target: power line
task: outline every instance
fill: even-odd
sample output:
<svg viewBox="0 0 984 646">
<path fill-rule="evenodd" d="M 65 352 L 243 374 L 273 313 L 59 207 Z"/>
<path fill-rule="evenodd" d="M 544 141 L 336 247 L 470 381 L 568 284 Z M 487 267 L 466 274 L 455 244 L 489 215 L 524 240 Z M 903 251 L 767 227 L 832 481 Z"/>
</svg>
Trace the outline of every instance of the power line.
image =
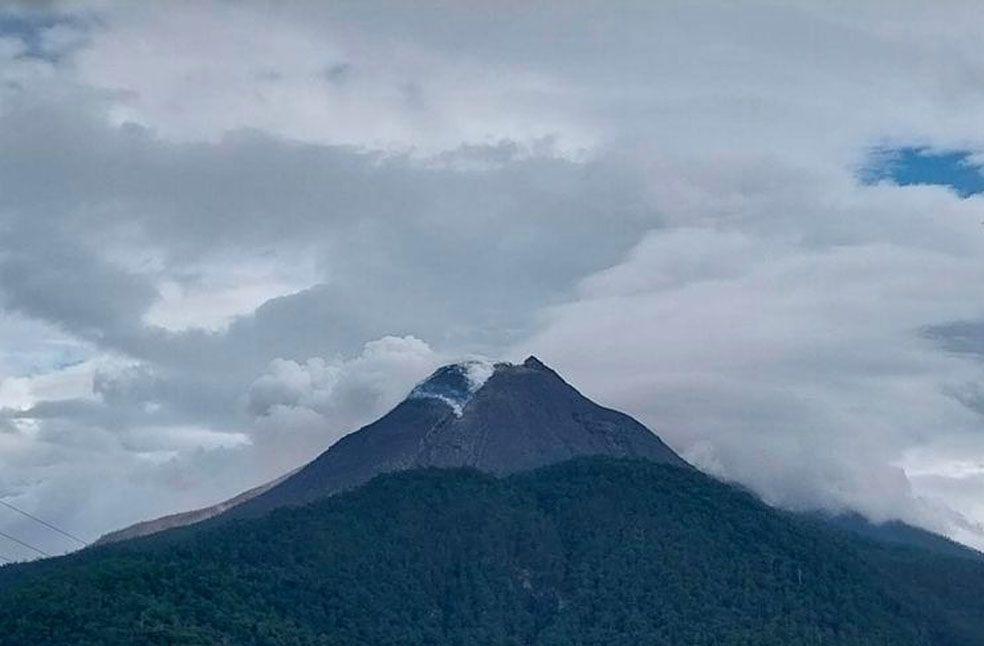
<svg viewBox="0 0 984 646">
<path fill-rule="evenodd" d="M 1 536 L 33 551 L 43 556 L 47 557 L 52 556 L 44 551 L 1 531 L 0 532 L 0 536 Z"/>
<path fill-rule="evenodd" d="M 13 505 L 0 499 L 0 505 L 8 508 L 26 517 L 31 519 L 56 532 L 86 547 L 87 542 L 68 532 L 36 516 Z"/>
</svg>

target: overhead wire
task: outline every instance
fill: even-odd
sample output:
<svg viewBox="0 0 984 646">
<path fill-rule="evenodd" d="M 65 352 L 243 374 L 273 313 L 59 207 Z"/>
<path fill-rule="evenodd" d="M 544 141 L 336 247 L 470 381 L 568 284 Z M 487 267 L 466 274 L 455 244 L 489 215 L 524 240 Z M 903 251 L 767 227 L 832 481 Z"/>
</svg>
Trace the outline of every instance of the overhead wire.
<svg viewBox="0 0 984 646">
<path fill-rule="evenodd" d="M 29 549 L 43 556 L 48 557 L 52 555 L 28 543 L 10 535 L 4 532 L 0 531 L 0 536 L 9 540 L 19 545 Z"/>
<path fill-rule="evenodd" d="M 8 502 L 0 500 L 0 505 L 12 510 L 78 543 L 83 546 L 87 545 L 86 541 L 58 527 L 53 524 Z"/>
</svg>

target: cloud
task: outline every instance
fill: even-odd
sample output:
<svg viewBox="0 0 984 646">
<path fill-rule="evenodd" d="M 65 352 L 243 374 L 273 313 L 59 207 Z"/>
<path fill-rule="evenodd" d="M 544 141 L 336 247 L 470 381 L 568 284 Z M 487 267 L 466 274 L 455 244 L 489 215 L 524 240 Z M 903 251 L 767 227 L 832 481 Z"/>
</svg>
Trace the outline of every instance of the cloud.
<svg viewBox="0 0 984 646">
<path fill-rule="evenodd" d="M 360 355 L 350 360 L 330 361 L 320 357 L 313 357 L 302 363 L 281 359 L 272 360 L 267 372 L 257 378 L 249 388 L 246 397 L 246 407 L 255 417 L 255 442 L 278 450 L 282 463 L 287 455 L 286 464 L 309 457 L 349 432 L 382 415 L 402 400 L 417 382 L 447 360 L 420 339 L 408 337 L 386 337 L 367 343 Z"/>
<path fill-rule="evenodd" d="M 980 16 L 976 4 L 759 2 L 624 3 L 602 9 L 554 2 L 501 6 L 493 14 L 468 1 L 428 8 L 339 3 L 191 2 L 169 5 L 92 0 L 25 10 L 0 9 L 0 461 L 0 494 L 89 536 L 150 515 L 209 503 L 279 474 L 392 404 L 437 362 L 471 353 L 508 358 L 526 351 L 542 355 L 588 394 L 638 415 L 694 460 L 786 507 L 855 507 L 875 518 L 902 517 L 977 542 L 978 481 L 965 467 L 982 455 L 980 373 L 981 197 L 962 199 L 943 186 L 864 185 L 862 172 L 873 149 L 982 150 Z"/>
<path fill-rule="evenodd" d="M 433 52 L 427 44 L 392 33 L 381 33 L 363 23 L 367 15 L 334 16 L 311 3 L 271 10 L 264 1 L 234 5 L 212 2 L 205 4 L 185 3 L 178 12 L 118 3 L 99 13 L 101 27 L 72 59 L 77 76 L 88 86 L 127 93 L 113 108 L 114 119 L 151 126 L 172 140 L 212 140 L 228 130 L 257 129 L 289 139 L 368 147 L 414 149 L 433 152 L 457 146 L 462 141 L 490 143 L 503 138 L 522 140 L 540 138 L 564 130 L 566 147 L 575 150 L 589 142 L 595 133 L 556 110 L 545 111 L 538 101 L 544 91 L 563 91 L 562 82 L 520 65 L 479 64 Z"/>
<path fill-rule="evenodd" d="M 52 374 L 35 378 L 25 389 L 34 394 L 33 403 L 0 411 L 0 454 L 4 461 L 0 484 L 4 499 L 52 520 L 91 540 L 111 528 L 145 519 L 211 504 L 282 474 L 314 456 L 344 434 L 373 420 L 397 403 L 414 384 L 447 359 L 414 337 L 386 337 L 366 343 L 361 352 L 349 359 L 311 358 L 302 363 L 277 358 L 235 404 L 241 424 L 235 429 L 211 428 L 189 421 L 202 418 L 174 408 L 170 401 L 160 405 L 154 400 L 174 384 L 161 385 L 145 365 L 73 366 L 55 374 L 67 385 L 56 389 L 41 386 L 57 380 Z M 26 538 L 45 551 L 56 553 L 75 547 L 21 519 L 3 517 L 5 531 Z M 31 557 L 27 551 L 17 550 L 18 557 Z M 109 483 L 127 483 L 127 487 L 105 486 Z M 185 400 L 188 393 L 179 393 L 174 399 Z M 85 378 L 68 380 L 73 372 Z M 235 417 L 236 409 L 224 414 Z"/>
<path fill-rule="evenodd" d="M 606 402 L 638 414 L 676 448 L 712 472 L 751 487 L 772 503 L 795 508 L 855 509 L 878 521 L 897 517 L 942 531 L 957 531 L 953 511 L 929 504 L 905 474 L 907 450 L 965 437 L 964 447 L 979 446 L 981 415 L 952 394 L 984 378 L 980 363 L 943 353 L 919 331 L 932 323 L 967 316 L 978 309 L 965 295 L 984 278 L 984 266 L 973 256 L 879 242 L 817 246 L 775 237 L 700 228 L 653 232 L 620 264 L 584 280 L 578 298 L 546 312 L 543 330 L 521 347 L 534 349 Z M 984 545 L 979 529 L 974 542 Z"/>
<path fill-rule="evenodd" d="M 3 291 L 5 308 L 30 317 L 61 324 L 82 337 L 97 342 L 106 337 L 125 333 L 125 328 L 135 324 L 134 319 L 157 298 L 156 290 L 142 278 L 106 262 L 92 251 L 60 238 L 59 232 L 39 232 L 34 222 L 22 220 L 9 228 L 2 244 L 0 260 L 0 287 Z"/>
</svg>

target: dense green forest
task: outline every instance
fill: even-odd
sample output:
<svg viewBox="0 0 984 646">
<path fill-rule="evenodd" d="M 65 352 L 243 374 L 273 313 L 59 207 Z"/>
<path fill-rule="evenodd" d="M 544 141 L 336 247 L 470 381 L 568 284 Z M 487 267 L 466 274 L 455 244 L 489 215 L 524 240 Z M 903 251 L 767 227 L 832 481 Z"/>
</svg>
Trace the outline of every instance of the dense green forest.
<svg viewBox="0 0 984 646">
<path fill-rule="evenodd" d="M 766 507 L 751 496 L 688 469 L 643 462 L 590 457 L 502 479 L 467 470 L 422 470 L 382 476 L 356 490 L 300 508 L 279 509 L 264 518 L 93 549 L 67 557 L 0 570 L 0 645 L 155 644 L 414 645 L 528 644 L 547 645 L 794 645 L 841 644 L 903 646 L 908 644 L 963 645 L 984 644 L 984 564 L 970 560 L 868 541 Z"/>
</svg>

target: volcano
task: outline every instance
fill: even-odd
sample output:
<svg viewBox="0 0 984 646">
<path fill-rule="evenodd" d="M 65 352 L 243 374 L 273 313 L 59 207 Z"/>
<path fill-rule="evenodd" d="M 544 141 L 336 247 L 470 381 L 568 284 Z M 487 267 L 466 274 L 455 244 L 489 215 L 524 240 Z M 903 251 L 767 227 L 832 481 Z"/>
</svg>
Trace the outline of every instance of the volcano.
<svg viewBox="0 0 984 646">
<path fill-rule="evenodd" d="M 597 455 L 641 459 L 687 467 L 687 463 L 642 424 L 627 415 L 592 402 L 532 355 L 521 364 L 470 361 L 443 366 L 414 388 L 402 402 L 377 421 L 345 437 L 291 477 L 225 513 L 235 517 L 257 515 L 279 506 L 304 504 L 359 485 L 382 473 L 424 467 L 471 467 L 497 475 L 506 475 L 580 457 Z"/>
<path fill-rule="evenodd" d="M 688 464 L 644 425 L 625 414 L 593 403 L 537 358 L 531 356 L 520 364 L 471 360 L 443 366 L 418 385 L 396 407 L 376 421 L 342 438 L 310 463 L 294 472 L 215 506 L 144 522 L 104 536 L 99 543 L 113 542 L 207 520 L 219 515 L 230 518 L 259 516 L 277 507 L 305 504 L 360 485 L 379 474 L 423 467 L 470 467 L 500 476 L 529 470 L 579 457 L 598 456 L 641 459 L 688 468 Z"/>
</svg>

